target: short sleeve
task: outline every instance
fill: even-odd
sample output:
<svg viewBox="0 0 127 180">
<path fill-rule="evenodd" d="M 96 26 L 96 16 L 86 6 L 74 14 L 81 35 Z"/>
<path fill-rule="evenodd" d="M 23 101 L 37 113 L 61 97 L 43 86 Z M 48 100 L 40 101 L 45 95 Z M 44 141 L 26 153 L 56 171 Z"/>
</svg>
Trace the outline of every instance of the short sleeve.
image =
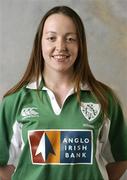
<svg viewBox="0 0 127 180">
<path fill-rule="evenodd" d="M 9 148 L 10 142 L 9 138 L 10 140 L 9 136 L 11 136 L 11 132 L 12 134 L 10 127 L 9 129 L 9 124 L 8 120 L 9 118 L 9 113 L 6 108 L 6 103 L 5 98 L 0 105 L 0 164 L 1 166 L 6 165 L 9 158 Z"/>
<path fill-rule="evenodd" d="M 11 164 L 16 165 L 17 157 L 20 150 L 21 140 L 19 124 L 17 123 L 15 113 L 16 115 L 16 108 L 17 104 L 15 101 L 15 100 L 14 96 L 10 96 L 3 99 L 2 103 L 0 105 L 0 166 L 5 166 L 3 165 Z"/>
<path fill-rule="evenodd" d="M 109 118 L 111 122 L 109 133 L 109 139 L 111 150 L 113 156 L 115 161 L 122 161 L 127 160 L 127 121 L 126 121 L 120 104 L 118 100 L 114 100 L 113 97 L 111 100 L 110 98 L 110 103 Z"/>
</svg>

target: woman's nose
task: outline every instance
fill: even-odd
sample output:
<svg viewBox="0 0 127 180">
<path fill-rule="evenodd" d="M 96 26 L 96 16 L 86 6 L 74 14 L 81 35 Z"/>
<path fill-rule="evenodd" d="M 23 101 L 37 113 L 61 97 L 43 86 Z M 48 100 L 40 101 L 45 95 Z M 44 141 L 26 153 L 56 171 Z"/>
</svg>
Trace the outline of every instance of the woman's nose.
<svg viewBox="0 0 127 180">
<path fill-rule="evenodd" d="M 56 43 L 56 50 L 59 51 L 63 51 L 67 50 L 67 48 L 65 40 L 61 38 L 62 39 L 59 39 Z"/>
</svg>

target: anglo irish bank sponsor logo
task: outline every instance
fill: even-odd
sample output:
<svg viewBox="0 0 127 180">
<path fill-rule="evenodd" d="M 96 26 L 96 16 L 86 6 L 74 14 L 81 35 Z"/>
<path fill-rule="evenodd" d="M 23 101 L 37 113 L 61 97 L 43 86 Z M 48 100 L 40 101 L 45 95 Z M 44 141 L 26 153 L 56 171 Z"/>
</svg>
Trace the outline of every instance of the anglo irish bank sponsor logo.
<svg viewBox="0 0 127 180">
<path fill-rule="evenodd" d="M 32 130 L 34 131 L 29 131 L 28 134 L 29 144 L 32 162 L 34 164 L 43 164 L 41 165 L 48 164 L 78 164 L 92 164 L 93 154 L 93 135 L 91 130 L 41 130 Z"/>
<path fill-rule="evenodd" d="M 91 103 L 90 101 L 90 103 L 86 103 L 82 102 L 81 105 L 81 111 L 84 116 L 88 121 L 92 121 L 99 115 L 100 111 L 100 105 L 95 103 Z"/>
<path fill-rule="evenodd" d="M 21 112 L 21 115 L 23 119 L 28 118 L 35 117 L 39 117 L 38 109 L 34 107 L 25 107 L 27 108 L 23 108 Z"/>
</svg>

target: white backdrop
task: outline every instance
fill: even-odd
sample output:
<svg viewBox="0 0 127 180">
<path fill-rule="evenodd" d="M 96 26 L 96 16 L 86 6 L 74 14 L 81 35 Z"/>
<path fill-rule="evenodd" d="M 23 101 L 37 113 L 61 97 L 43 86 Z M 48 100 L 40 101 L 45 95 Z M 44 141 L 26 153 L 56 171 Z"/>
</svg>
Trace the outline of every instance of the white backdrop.
<svg viewBox="0 0 127 180">
<path fill-rule="evenodd" d="M 114 88 L 120 98 L 123 105 L 125 112 L 127 107 L 127 1 L 125 0 L 65 0 L 0 0 L 0 100 L 5 92 L 15 84 L 20 78 L 25 70 L 29 57 L 31 50 L 34 37 L 37 27 L 44 13 L 50 8 L 57 5 L 67 5 L 75 9 L 79 14 L 82 18 L 86 29 L 86 33 L 88 46 L 89 59 L 91 67 L 96 77 L 100 80 Z"/>
<path fill-rule="evenodd" d="M 88 46 L 89 59 L 91 67 L 96 77 L 100 80 L 106 83 L 114 88 L 121 100 L 124 106 L 124 110 L 127 106 L 127 1 L 125 0 L 77 0 L 33 0 L 6 0 L 4 1 L 0 0 L 0 101 L 3 94 L 18 81 L 25 69 L 28 62 L 29 57 L 31 50 L 34 37 L 37 27 L 44 13 L 50 8 L 56 5 L 67 5 L 75 9 L 79 14 L 82 18 L 86 29 L 86 33 Z"/>
</svg>

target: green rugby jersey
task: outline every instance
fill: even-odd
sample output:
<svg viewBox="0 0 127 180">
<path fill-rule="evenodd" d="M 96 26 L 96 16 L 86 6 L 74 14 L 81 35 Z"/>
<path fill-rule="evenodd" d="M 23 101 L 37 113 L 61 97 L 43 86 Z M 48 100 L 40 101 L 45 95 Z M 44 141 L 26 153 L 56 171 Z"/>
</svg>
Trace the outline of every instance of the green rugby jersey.
<svg viewBox="0 0 127 180">
<path fill-rule="evenodd" d="M 77 101 L 77 97 L 73 90 L 70 91 L 64 101 L 62 108 L 60 108 L 52 91 L 44 86 L 39 91 L 39 96 L 38 96 L 35 83 L 32 83 L 17 92 L 4 98 L 0 108 L 0 165 L 3 166 L 9 164 L 13 164 L 16 168 L 12 178 L 14 180 L 80 180 L 108 180 L 108 177 L 105 166 L 109 162 L 127 160 L 127 142 L 125 137 L 127 137 L 127 127 L 125 124 L 122 111 L 120 105 L 114 101 L 111 95 L 108 96 L 110 104 L 108 118 L 102 116 L 101 107 L 96 101 L 88 87 L 81 87 L 81 106 Z"/>
</svg>

